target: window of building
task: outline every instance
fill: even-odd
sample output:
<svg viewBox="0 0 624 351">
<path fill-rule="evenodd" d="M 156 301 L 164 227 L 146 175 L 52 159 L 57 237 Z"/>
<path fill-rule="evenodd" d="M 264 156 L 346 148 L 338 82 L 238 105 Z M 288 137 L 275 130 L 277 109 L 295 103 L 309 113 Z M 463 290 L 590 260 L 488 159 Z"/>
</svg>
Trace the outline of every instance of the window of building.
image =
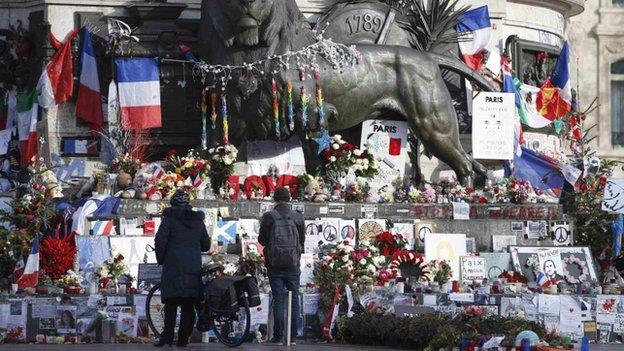
<svg viewBox="0 0 624 351">
<path fill-rule="evenodd" d="M 612 145 L 624 146 L 624 58 L 611 64 L 611 107 L 612 141 Z"/>
<path fill-rule="evenodd" d="M 612 0 L 613 5 L 618 6 L 624 6 L 624 0 Z"/>
</svg>

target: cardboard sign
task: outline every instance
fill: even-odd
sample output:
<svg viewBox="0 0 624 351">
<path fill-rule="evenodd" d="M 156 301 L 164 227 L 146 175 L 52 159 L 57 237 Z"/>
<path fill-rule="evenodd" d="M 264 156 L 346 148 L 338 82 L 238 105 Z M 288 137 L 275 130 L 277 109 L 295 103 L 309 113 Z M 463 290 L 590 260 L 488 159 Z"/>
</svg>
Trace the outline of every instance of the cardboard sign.
<svg viewBox="0 0 624 351">
<path fill-rule="evenodd" d="M 143 282 L 153 285 L 160 283 L 161 279 L 162 270 L 162 266 L 155 263 L 145 264 L 141 263 L 138 267 L 138 275 L 137 280 L 140 285 Z"/>
<path fill-rule="evenodd" d="M 376 120 L 367 120 L 362 123 L 362 127 L 360 149 L 367 147 L 376 160 L 379 166 L 379 173 L 368 182 L 372 189 L 377 189 L 389 184 L 398 178 L 402 178 L 405 172 L 405 167 L 408 151 L 408 126 L 406 121 Z"/>
<path fill-rule="evenodd" d="M 514 151 L 515 95 L 511 93 L 483 92 L 478 92 L 473 99 L 472 130 L 472 146 L 473 158 L 478 159 L 508 160 L 513 159 Z"/>
<path fill-rule="evenodd" d="M 474 256 L 462 256 L 460 259 L 460 270 L 461 280 L 465 282 L 472 283 L 473 281 L 477 281 L 481 282 L 485 278 L 487 277 L 485 258 Z"/>
</svg>

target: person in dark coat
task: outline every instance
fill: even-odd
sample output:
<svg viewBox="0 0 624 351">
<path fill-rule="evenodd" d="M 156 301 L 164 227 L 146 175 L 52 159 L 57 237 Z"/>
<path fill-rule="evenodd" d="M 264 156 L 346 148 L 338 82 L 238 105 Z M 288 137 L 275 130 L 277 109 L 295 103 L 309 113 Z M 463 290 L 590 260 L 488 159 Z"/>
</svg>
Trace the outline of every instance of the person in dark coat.
<svg viewBox="0 0 624 351">
<path fill-rule="evenodd" d="M 210 240 L 204 222 L 204 212 L 192 211 L 188 194 L 182 191 L 177 191 L 170 201 L 172 207 L 165 209 L 162 216 L 162 221 L 155 238 L 155 251 L 158 264 L 162 265 L 161 288 L 161 297 L 165 305 L 164 310 L 164 330 L 159 341 L 154 345 L 160 347 L 173 344 L 175 325 L 178 307 L 181 306 L 181 320 L 178 332 L 177 346 L 186 346 L 191 335 L 195 322 L 195 316 L 194 305 L 200 301 L 202 293 L 201 270 L 201 252 L 210 251 Z"/>
<path fill-rule="evenodd" d="M 299 300 L 300 270 L 299 261 L 292 267 L 271 267 L 268 247 L 271 241 L 272 232 L 275 221 L 270 211 L 263 214 L 261 221 L 258 242 L 265 247 L 265 259 L 267 267 L 267 273 L 273 298 L 273 310 L 274 322 L 272 343 L 283 344 L 284 340 L 284 302 L 287 291 L 293 291 L 292 306 L 291 336 L 295 336 L 297 332 L 299 309 Z M 303 217 L 300 213 L 291 210 L 290 202 L 290 193 L 288 189 L 284 187 L 275 189 L 274 198 L 276 204 L 274 208 L 282 217 L 291 216 L 296 227 L 298 236 L 299 252 L 303 252 L 305 240 L 305 229 Z"/>
</svg>

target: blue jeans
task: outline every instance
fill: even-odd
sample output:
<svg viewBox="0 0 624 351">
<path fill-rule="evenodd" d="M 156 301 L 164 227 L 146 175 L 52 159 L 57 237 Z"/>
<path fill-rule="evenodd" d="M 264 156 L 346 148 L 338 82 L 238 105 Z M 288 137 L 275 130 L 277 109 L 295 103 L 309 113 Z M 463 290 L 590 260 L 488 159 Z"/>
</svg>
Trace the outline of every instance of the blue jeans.
<svg viewBox="0 0 624 351">
<path fill-rule="evenodd" d="M 276 341 L 283 341 L 284 335 L 284 326 L 285 306 L 284 302 L 287 290 L 293 292 L 292 305 L 291 337 L 294 338 L 297 333 L 299 314 L 299 297 L 300 271 L 300 267 L 284 268 L 274 268 L 268 267 L 267 272 L 273 298 L 273 315 L 274 319 L 273 338 Z"/>
</svg>

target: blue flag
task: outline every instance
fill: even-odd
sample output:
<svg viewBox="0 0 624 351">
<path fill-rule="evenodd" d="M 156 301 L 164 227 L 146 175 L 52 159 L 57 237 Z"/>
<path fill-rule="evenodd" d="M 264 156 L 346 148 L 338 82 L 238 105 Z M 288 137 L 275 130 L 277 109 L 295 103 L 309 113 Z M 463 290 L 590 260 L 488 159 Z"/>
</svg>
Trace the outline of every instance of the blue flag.
<svg viewBox="0 0 624 351">
<path fill-rule="evenodd" d="M 534 188 L 542 190 L 562 188 L 565 181 L 565 179 L 558 164 L 553 160 L 546 157 L 535 154 L 532 150 L 522 147 L 522 155 L 514 157 L 514 168 L 512 172 L 512 176 L 529 181 Z"/>
</svg>

